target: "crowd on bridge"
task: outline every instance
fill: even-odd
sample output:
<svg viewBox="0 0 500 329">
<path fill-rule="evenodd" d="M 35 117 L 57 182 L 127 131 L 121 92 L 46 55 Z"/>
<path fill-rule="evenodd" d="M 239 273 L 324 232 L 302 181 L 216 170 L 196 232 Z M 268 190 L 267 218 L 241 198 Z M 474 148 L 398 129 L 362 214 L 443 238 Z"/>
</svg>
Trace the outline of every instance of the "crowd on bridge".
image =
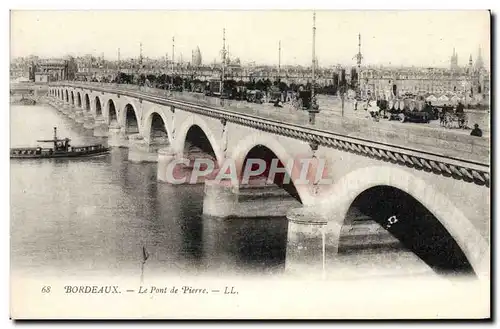
<svg viewBox="0 0 500 329">
<path fill-rule="evenodd" d="M 255 103 L 273 103 L 275 107 L 282 107 L 286 102 L 293 108 L 307 110 L 318 110 L 319 106 L 316 97 L 311 98 L 311 83 L 299 84 L 292 83 L 288 84 L 279 80 L 272 81 L 268 79 L 262 79 L 246 81 L 230 79 L 225 80 L 221 90 L 221 82 L 219 78 L 205 81 L 191 77 L 172 76 L 164 74 L 158 75 L 150 74 L 146 75 L 142 74 L 137 75 L 120 72 L 113 77 L 103 78 L 99 81 L 93 77 L 91 82 L 106 82 L 124 84 L 129 84 L 173 91 L 185 91 L 203 93 L 208 96 L 215 96 L 227 99 L 240 100 Z M 419 122 L 427 123 L 432 120 L 440 120 L 441 126 L 449 128 L 458 128 L 469 129 L 467 117 L 464 111 L 464 105 L 460 102 L 454 106 L 447 104 L 436 106 L 421 96 L 407 95 L 389 100 L 369 95 L 363 99 L 354 90 L 355 86 L 350 86 L 345 79 L 334 80 L 332 85 L 322 87 L 315 85 L 314 94 L 335 95 L 342 93 L 348 97 L 353 104 L 354 110 L 363 109 L 376 121 L 385 118 L 392 120 Z M 476 127 L 472 134 L 476 135 L 481 134 Z"/>
</svg>

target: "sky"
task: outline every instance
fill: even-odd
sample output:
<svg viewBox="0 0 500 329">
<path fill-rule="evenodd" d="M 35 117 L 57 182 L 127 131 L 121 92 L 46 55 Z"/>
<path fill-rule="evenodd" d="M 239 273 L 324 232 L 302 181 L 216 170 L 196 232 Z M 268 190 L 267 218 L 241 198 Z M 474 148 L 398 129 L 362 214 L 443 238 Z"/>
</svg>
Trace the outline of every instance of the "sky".
<svg viewBox="0 0 500 329">
<path fill-rule="evenodd" d="M 163 57 L 167 53 L 170 59 L 172 52 L 172 37 L 175 37 L 175 60 L 179 61 L 181 53 L 184 61 L 191 60 L 191 50 L 199 46 L 205 64 L 220 60 L 220 51 L 222 47 L 222 30 L 226 29 L 226 41 L 231 57 L 239 57 L 243 63 L 250 63 L 278 65 L 278 45 L 281 40 L 281 65 L 310 65 L 312 57 L 312 39 L 313 12 L 304 10 L 254 11 L 140 11 L 136 10 L 106 11 L 19 11 L 11 11 L 11 57 L 26 56 L 33 54 L 42 57 L 62 57 L 69 54 L 73 56 L 91 54 L 116 61 L 119 47 L 121 58 L 138 57 L 141 42 L 144 57 Z M 458 55 L 459 65 L 467 65 L 470 53 L 475 61 L 480 46 L 485 65 L 489 66 L 490 56 L 490 16 L 488 11 L 347 11 L 317 10 L 316 15 L 316 54 L 320 66 L 356 64 L 354 57 L 358 50 L 358 33 L 361 33 L 361 51 L 364 57 L 363 64 L 447 67 L 454 47 Z"/>
</svg>

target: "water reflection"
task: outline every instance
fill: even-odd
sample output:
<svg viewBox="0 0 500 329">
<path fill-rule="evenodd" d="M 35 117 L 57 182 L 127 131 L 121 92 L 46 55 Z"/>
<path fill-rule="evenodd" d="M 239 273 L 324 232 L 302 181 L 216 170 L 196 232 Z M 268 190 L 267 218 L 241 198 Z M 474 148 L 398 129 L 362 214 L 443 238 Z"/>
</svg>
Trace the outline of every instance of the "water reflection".
<svg viewBox="0 0 500 329">
<path fill-rule="evenodd" d="M 208 217 L 203 219 L 203 235 L 204 247 L 206 254 L 206 259 L 211 261 L 216 260 L 214 264 L 207 263 L 207 268 L 218 267 L 222 266 L 226 268 L 230 266 L 234 268 L 239 272 L 250 271 L 256 273 L 269 272 L 278 273 L 284 270 L 285 257 L 286 253 L 286 242 L 288 222 L 286 218 L 260 219 L 235 219 L 223 221 Z"/>
</svg>

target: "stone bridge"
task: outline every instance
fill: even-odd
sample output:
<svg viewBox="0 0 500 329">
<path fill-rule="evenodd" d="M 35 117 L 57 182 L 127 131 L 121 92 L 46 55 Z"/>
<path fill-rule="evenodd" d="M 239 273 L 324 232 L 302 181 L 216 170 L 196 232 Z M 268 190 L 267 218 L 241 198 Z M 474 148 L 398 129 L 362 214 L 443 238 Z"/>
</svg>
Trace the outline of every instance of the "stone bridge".
<svg viewBox="0 0 500 329">
<path fill-rule="evenodd" d="M 262 202 L 265 207 L 252 211 L 253 216 L 267 216 L 281 212 L 289 218 L 287 256 L 287 267 L 293 271 L 295 264 L 323 267 L 337 255 L 344 228 L 352 224 L 359 212 L 383 228 L 438 272 L 464 272 L 489 276 L 490 196 L 489 140 L 445 130 L 409 124 L 342 118 L 320 113 L 314 125 L 308 124 L 306 112 L 218 99 L 198 94 L 176 93 L 124 85 L 62 83 L 50 85 L 49 94 L 53 105 L 98 136 L 107 137 L 109 146 L 129 147 L 129 161 L 158 161 L 158 180 L 165 182 L 168 165 L 184 157 L 203 154 L 213 158 L 220 170 L 226 170 L 226 159 L 232 159 L 239 176 L 249 159 L 262 159 L 283 169 L 286 174 L 274 176 L 269 183 L 285 190 L 292 200 L 274 199 L 264 192 Z M 252 188 L 230 179 L 217 184 L 213 178 L 205 178 L 204 215 L 226 218 L 251 215 L 242 213 L 247 191 Z M 296 159 L 326 159 L 325 177 L 329 179 L 329 184 L 319 184 L 317 178 L 298 184 L 296 168 L 285 165 Z M 291 176 L 291 182 L 286 182 L 285 175 Z"/>
</svg>

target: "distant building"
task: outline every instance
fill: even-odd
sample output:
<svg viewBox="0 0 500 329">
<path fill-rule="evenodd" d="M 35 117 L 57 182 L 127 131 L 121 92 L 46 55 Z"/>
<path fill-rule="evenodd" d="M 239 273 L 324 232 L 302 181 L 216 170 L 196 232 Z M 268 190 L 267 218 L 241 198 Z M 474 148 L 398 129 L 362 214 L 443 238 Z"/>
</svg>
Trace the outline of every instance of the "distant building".
<svg viewBox="0 0 500 329">
<path fill-rule="evenodd" d="M 33 79 L 36 83 L 37 76 L 41 77 L 43 76 L 47 76 L 48 81 L 68 80 L 68 61 L 64 60 L 60 60 L 50 59 L 52 60 L 40 61 L 35 67 Z"/>
<path fill-rule="evenodd" d="M 475 64 L 475 70 L 478 71 L 482 70 L 484 69 L 484 65 L 481 53 L 481 49 L 479 46 L 478 51 L 478 55 Z"/>
<path fill-rule="evenodd" d="M 467 65 L 458 66 L 458 55 L 453 48 L 453 53 L 450 59 L 450 68 L 429 68 L 407 67 L 396 68 L 382 67 L 374 68 L 366 67 L 361 69 L 360 78 L 361 91 L 363 95 L 371 95 L 376 97 L 401 96 L 406 93 L 415 94 L 442 94 L 446 93 L 463 94 L 468 94 L 472 96 L 480 94 L 484 97 L 489 93 L 489 75 L 483 66 L 484 66 L 480 50 L 475 66 L 470 55 Z"/>
<path fill-rule="evenodd" d="M 202 64 L 202 57 L 201 52 L 198 46 L 197 45 L 196 50 L 193 50 L 192 55 L 192 66 L 197 67 L 201 66 Z"/>
<path fill-rule="evenodd" d="M 453 53 L 450 59 L 450 69 L 453 70 L 457 70 L 459 69 L 458 62 L 458 55 L 455 51 L 455 48 L 453 48 Z"/>
<path fill-rule="evenodd" d="M 47 83 L 51 80 L 49 80 L 50 75 L 47 73 L 37 73 L 39 72 L 35 73 L 35 80 L 34 78 L 35 83 Z"/>
<path fill-rule="evenodd" d="M 407 93 L 414 94 L 430 94 L 457 93 L 484 94 L 489 92 L 489 76 L 483 70 L 482 73 L 470 72 L 469 68 L 460 68 L 457 70 L 451 70 L 435 68 L 425 68 L 420 69 L 412 68 L 404 68 L 396 69 L 384 68 L 382 69 L 362 69 L 360 79 L 362 94 L 378 97 L 387 97 L 386 95 L 396 96 L 397 97 Z M 466 91 L 464 81 L 471 89 Z"/>
</svg>

